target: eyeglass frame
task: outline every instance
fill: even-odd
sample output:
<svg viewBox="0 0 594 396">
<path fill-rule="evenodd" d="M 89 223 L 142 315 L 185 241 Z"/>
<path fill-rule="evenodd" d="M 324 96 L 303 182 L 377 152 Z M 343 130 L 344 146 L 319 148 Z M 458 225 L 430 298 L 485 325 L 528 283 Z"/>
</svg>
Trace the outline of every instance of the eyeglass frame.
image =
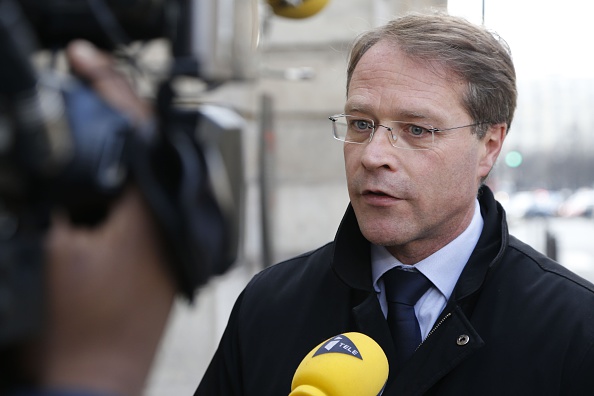
<svg viewBox="0 0 594 396">
<path fill-rule="evenodd" d="M 346 143 L 363 144 L 371 142 L 375 133 L 380 126 L 386 129 L 391 133 L 395 128 L 381 124 L 377 124 L 371 119 L 366 117 L 362 117 L 341 113 L 343 114 L 337 114 L 327 117 L 332 122 L 333 136 L 336 140 Z M 370 121 L 371 125 L 367 127 L 367 128 L 372 130 L 367 141 L 358 142 L 341 139 L 337 136 L 336 127 L 336 120 L 341 117 L 347 118 L 352 117 L 361 119 L 366 121 Z M 436 128 L 431 125 L 422 126 L 412 122 L 400 121 L 394 120 L 389 122 L 409 124 L 425 129 L 432 134 L 432 146 L 435 146 L 435 133 L 444 132 L 468 127 L 472 127 L 491 123 L 487 122 L 478 122 L 476 123 L 448 128 Z M 392 147 L 410 150 L 415 150 L 417 151 L 428 150 L 431 148 L 418 148 L 395 146 L 398 138 L 394 139 L 394 135 L 390 133 L 391 137 L 388 138 Z"/>
</svg>

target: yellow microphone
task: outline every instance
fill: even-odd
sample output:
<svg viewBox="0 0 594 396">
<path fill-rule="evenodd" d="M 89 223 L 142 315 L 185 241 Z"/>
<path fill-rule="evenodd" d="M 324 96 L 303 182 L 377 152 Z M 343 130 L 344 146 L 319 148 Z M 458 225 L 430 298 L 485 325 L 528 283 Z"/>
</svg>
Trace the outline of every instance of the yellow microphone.
<svg viewBox="0 0 594 396">
<path fill-rule="evenodd" d="M 376 396 L 380 394 L 384 387 L 388 377 L 389 367 L 387 358 L 381 347 L 371 338 L 364 334 L 356 332 L 348 332 L 328 339 L 317 346 L 302 360 L 293 377 L 290 396 Z"/>
<path fill-rule="evenodd" d="M 329 0 L 267 0 L 268 4 L 272 7 L 274 14 L 283 17 L 295 19 L 301 19 L 310 17 L 316 14 L 326 6 Z"/>
</svg>

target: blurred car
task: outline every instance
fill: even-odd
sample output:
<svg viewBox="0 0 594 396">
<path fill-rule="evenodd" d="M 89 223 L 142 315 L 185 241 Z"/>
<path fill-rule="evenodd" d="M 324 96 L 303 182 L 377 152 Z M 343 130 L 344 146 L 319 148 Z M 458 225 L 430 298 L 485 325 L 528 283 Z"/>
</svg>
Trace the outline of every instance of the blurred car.
<svg viewBox="0 0 594 396">
<path fill-rule="evenodd" d="M 564 193 L 545 189 L 537 189 L 532 191 L 522 191 L 510 194 L 508 199 L 502 203 L 509 217 L 514 218 L 552 217 L 557 215 L 560 207 L 564 200 Z"/>
<path fill-rule="evenodd" d="M 559 215 L 565 217 L 594 217 L 594 189 L 590 188 L 582 188 L 579 189 L 565 200 L 561 205 L 559 209 Z"/>
</svg>

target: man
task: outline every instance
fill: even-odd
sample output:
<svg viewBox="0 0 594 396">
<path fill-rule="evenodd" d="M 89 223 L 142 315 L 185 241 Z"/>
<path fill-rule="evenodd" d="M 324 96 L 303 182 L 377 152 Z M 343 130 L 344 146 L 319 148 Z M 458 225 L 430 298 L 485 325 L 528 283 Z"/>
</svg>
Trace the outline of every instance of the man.
<svg viewBox="0 0 594 396">
<path fill-rule="evenodd" d="M 450 15 L 407 15 L 360 36 L 352 48 L 347 75 L 347 96 L 344 113 L 330 117 L 335 137 L 343 142 L 350 203 L 334 241 L 313 251 L 271 267 L 256 275 L 238 298 L 219 347 L 195 395 L 244 395 L 273 396 L 289 394 L 294 371 L 309 351 L 328 338 L 350 331 L 363 332 L 378 342 L 388 357 L 390 373 L 382 395 L 586 395 L 594 391 L 594 286 L 508 234 L 504 211 L 484 182 L 497 159 L 510 126 L 516 105 L 515 70 L 506 44 L 482 28 Z M 388 298 L 387 272 L 397 266 L 431 281 L 413 306 L 422 340 L 404 358 L 400 335 L 392 336 Z"/>
</svg>

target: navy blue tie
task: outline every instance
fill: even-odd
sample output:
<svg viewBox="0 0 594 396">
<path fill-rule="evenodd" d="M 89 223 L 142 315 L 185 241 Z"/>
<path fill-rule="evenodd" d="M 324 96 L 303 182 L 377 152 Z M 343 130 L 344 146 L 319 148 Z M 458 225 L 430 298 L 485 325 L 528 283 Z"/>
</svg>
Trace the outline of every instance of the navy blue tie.
<svg viewBox="0 0 594 396">
<path fill-rule="evenodd" d="M 383 277 L 388 307 L 387 321 L 395 344 L 397 357 L 397 370 L 400 370 L 402 366 L 412 355 L 421 342 L 421 336 L 419 324 L 414 311 L 414 306 L 418 300 L 428 289 L 432 284 L 424 275 L 417 271 L 407 271 L 397 267 L 386 272 Z"/>
</svg>

